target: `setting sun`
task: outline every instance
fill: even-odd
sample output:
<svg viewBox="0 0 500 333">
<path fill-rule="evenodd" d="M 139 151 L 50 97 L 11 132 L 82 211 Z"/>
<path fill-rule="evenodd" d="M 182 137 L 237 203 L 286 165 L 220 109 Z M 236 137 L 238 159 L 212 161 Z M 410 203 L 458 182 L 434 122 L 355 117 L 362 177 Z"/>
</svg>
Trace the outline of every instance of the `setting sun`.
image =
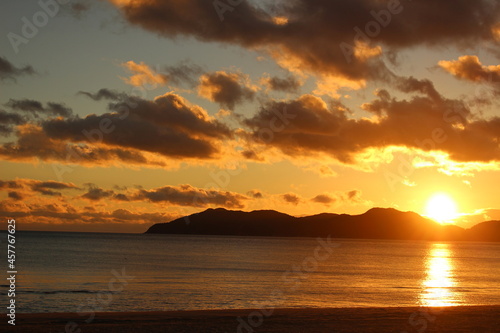
<svg viewBox="0 0 500 333">
<path fill-rule="evenodd" d="M 451 197 L 446 194 L 442 193 L 438 193 L 433 195 L 428 201 L 426 206 L 425 215 L 430 218 L 438 222 L 443 223 L 452 223 L 454 219 L 458 216 L 457 207 L 456 203 Z"/>
</svg>

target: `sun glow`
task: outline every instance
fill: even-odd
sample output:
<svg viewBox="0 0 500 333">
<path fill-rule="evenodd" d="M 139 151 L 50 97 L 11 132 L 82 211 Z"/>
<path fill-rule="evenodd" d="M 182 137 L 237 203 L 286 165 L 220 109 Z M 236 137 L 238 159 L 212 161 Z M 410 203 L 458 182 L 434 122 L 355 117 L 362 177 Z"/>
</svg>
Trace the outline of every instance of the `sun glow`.
<svg viewBox="0 0 500 333">
<path fill-rule="evenodd" d="M 446 194 L 442 193 L 437 193 L 432 196 L 428 201 L 426 207 L 425 215 L 430 218 L 438 222 L 443 223 L 453 223 L 453 221 L 458 215 L 457 206 L 455 202 L 451 197 Z"/>
</svg>

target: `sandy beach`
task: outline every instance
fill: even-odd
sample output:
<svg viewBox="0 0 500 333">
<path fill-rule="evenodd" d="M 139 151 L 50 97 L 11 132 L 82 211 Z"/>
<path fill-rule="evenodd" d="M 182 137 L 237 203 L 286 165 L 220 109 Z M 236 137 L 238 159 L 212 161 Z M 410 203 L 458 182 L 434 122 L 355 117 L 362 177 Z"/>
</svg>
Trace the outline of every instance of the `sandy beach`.
<svg viewBox="0 0 500 333">
<path fill-rule="evenodd" d="M 71 313 L 17 314 L 15 329 L 4 320 L 0 325 L 1 331 L 16 332 L 72 332 L 77 333 L 112 332 L 170 332 L 174 333 L 201 332 L 221 333 L 226 332 L 326 332 L 330 333 L 335 332 L 387 332 L 408 333 L 412 332 L 467 333 L 476 332 L 487 333 L 500 332 L 500 306 L 465 306 L 461 307 L 433 308 L 319 308 L 297 309 L 255 310 L 250 309 L 238 310 L 177 311 L 161 312 L 115 312 L 97 313 L 91 323 L 84 323 L 89 317 Z"/>
</svg>

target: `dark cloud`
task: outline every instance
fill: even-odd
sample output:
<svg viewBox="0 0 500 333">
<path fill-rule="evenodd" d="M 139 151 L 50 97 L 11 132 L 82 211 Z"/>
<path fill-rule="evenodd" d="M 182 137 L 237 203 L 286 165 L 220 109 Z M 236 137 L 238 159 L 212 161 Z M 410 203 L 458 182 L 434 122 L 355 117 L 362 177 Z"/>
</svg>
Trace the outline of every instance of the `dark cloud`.
<svg viewBox="0 0 500 333">
<path fill-rule="evenodd" d="M 346 202 L 357 203 L 361 202 L 361 191 L 357 190 L 352 190 L 346 192 L 336 193 L 332 195 L 328 194 L 322 194 L 318 195 L 311 199 L 312 202 L 323 204 L 328 206 L 337 202 L 341 201 Z"/>
<path fill-rule="evenodd" d="M 71 183 L 66 183 L 54 181 L 31 181 L 31 189 L 42 194 L 52 196 L 59 196 L 63 194 L 61 192 L 53 191 L 54 190 L 77 189 L 78 189 L 78 187 Z"/>
<path fill-rule="evenodd" d="M 4 201 L 0 203 L 0 216 L 5 217 L 23 218 L 25 224 L 42 222 L 54 224 L 56 220 L 59 223 L 65 223 L 93 225 L 107 223 L 115 224 L 132 223 L 137 224 L 166 222 L 172 219 L 172 216 L 167 214 L 154 212 L 148 213 L 134 212 L 124 209 L 118 209 L 111 211 L 100 211 L 85 209 L 81 210 L 68 204 L 26 204 L 22 206 L 16 205 L 15 201 L 8 202 Z"/>
<path fill-rule="evenodd" d="M 154 203 L 167 203 L 171 205 L 181 206 L 204 207 L 211 206 L 231 208 L 244 208 L 244 202 L 250 198 L 234 192 L 197 188 L 190 185 L 172 186 L 166 186 L 147 190 L 140 187 L 123 193 L 119 193 L 113 190 L 107 190 L 99 187 L 94 184 L 86 184 L 88 191 L 79 197 L 93 201 L 99 201 L 105 199 L 128 202 L 131 201 L 148 201 Z M 255 198 L 263 195 L 259 192 L 257 192 Z"/>
<path fill-rule="evenodd" d="M 80 19 L 85 13 L 89 11 L 91 7 L 89 2 L 87 1 L 78 1 L 73 3 L 72 3 L 69 9 L 72 15 L 77 18 Z"/>
<path fill-rule="evenodd" d="M 44 195 L 49 196 L 62 196 L 62 194 L 61 192 L 45 189 L 40 189 L 38 192 Z"/>
<path fill-rule="evenodd" d="M 106 89 L 107 88 L 103 88 L 101 89 L 95 93 L 85 92 L 86 91 L 81 91 L 77 94 L 80 94 L 88 97 L 94 100 L 99 101 L 104 99 L 105 100 L 110 100 L 114 101 L 124 99 L 125 95 L 114 90 Z"/>
<path fill-rule="evenodd" d="M 110 109 L 116 112 L 99 115 L 92 114 L 84 118 L 77 117 L 70 119 L 54 119 L 43 122 L 42 126 L 45 133 L 53 139 L 92 143 L 96 140 L 108 145 L 118 146 L 156 153 L 169 157 L 180 158 L 199 158 L 204 159 L 211 158 L 218 153 L 217 141 L 231 136 L 232 132 L 228 127 L 214 119 L 211 119 L 205 111 L 199 107 L 190 105 L 181 97 L 172 93 L 168 93 L 157 98 L 153 101 L 149 101 L 138 98 L 134 99 L 134 107 L 130 107 L 128 102 L 119 102 L 111 105 Z"/>
<path fill-rule="evenodd" d="M 96 100 L 106 99 L 112 102 L 107 106 L 111 112 L 99 115 L 91 114 L 84 118 L 77 116 L 65 119 L 42 119 L 37 124 L 25 124 L 17 128 L 17 142 L 4 143 L 0 148 L 0 155 L 11 160 L 27 160 L 37 158 L 48 161 L 60 161 L 68 163 L 103 165 L 116 163 L 139 164 L 154 166 L 165 166 L 165 161 L 152 155 L 145 156 L 146 152 L 156 153 L 171 158 L 186 158 L 207 159 L 217 157 L 223 141 L 233 136 L 232 130 L 222 123 L 211 117 L 202 108 L 190 104 L 180 96 L 170 93 L 157 97 L 154 101 L 150 101 L 101 88 L 97 93 L 80 92 L 85 95 Z M 31 112 L 43 112 L 47 110 L 57 114 L 57 105 L 49 102 L 45 108 L 40 102 L 29 100 L 10 100 L 9 106 L 20 111 Z M 12 123 L 15 119 L 5 112 L 0 115 Z M 11 133 L 13 128 L 6 125 L 5 132 Z"/>
<path fill-rule="evenodd" d="M 293 193 L 286 193 L 281 196 L 285 202 L 295 205 L 296 205 L 301 201 L 300 197 Z"/>
<path fill-rule="evenodd" d="M 68 196 L 58 191 L 71 190 L 86 191 L 76 197 L 94 202 L 105 200 L 111 200 L 119 202 L 125 202 L 138 201 L 156 203 L 164 203 L 177 206 L 204 207 L 210 206 L 232 208 L 243 208 L 246 201 L 251 198 L 239 193 L 214 189 L 207 189 L 197 188 L 190 185 L 170 186 L 166 186 L 150 189 L 145 189 L 138 185 L 135 189 L 129 189 L 115 186 L 116 190 L 104 189 L 92 183 L 87 183 L 81 188 L 72 183 L 68 183 L 49 180 L 50 181 L 43 181 L 31 179 L 14 179 L 16 180 L 4 181 L 0 180 L 0 191 L 6 191 L 11 199 L 18 200 L 38 194 L 61 197 L 64 202 Z M 260 192 L 256 191 L 252 194 L 256 198 L 263 197 Z"/>
<path fill-rule="evenodd" d="M 359 202 L 361 199 L 361 194 L 362 194 L 360 190 L 352 190 L 346 193 L 346 197 L 348 201 Z"/>
<path fill-rule="evenodd" d="M 245 150 L 241 152 L 241 155 L 247 159 L 252 160 L 258 161 L 262 161 L 263 160 L 255 151 L 251 150 Z"/>
<path fill-rule="evenodd" d="M 392 82 L 398 90 L 402 91 L 406 93 L 419 93 L 428 96 L 429 98 L 438 102 L 442 101 L 443 99 L 436 89 L 431 81 L 426 79 L 420 80 L 413 77 L 397 77 Z M 382 98 L 391 98 L 386 91 L 380 91 L 378 95 Z"/>
<path fill-rule="evenodd" d="M 24 199 L 24 196 L 18 192 L 16 191 L 12 191 L 8 192 L 8 197 L 14 200 L 19 201 L 20 201 Z"/>
<path fill-rule="evenodd" d="M 336 202 L 337 200 L 337 199 L 325 194 L 320 194 L 311 199 L 311 201 L 322 204 L 329 205 Z"/>
<path fill-rule="evenodd" d="M 78 187 L 72 183 L 67 183 L 55 181 L 49 180 L 51 181 L 44 181 L 29 179 L 15 179 L 17 180 L 5 181 L 0 181 L 0 188 L 17 189 L 25 187 L 29 187 L 34 191 L 40 191 L 48 189 L 64 190 L 65 189 L 78 189 Z"/>
<path fill-rule="evenodd" d="M 130 201 L 130 199 L 126 194 L 118 193 L 113 196 L 114 199 L 120 201 Z"/>
<path fill-rule="evenodd" d="M 289 76 L 282 78 L 274 76 L 269 77 L 265 77 L 261 79 L 261 83 L 265 85 L 270 90 L 280 91 L 292 93 L 297 92 L 301 85 L 301 84 L 294 76 Z"/>
<path fill-rule="evenodd" d="M 169 84 L 180 85 L 185 84 L 193 88 L 197 83 L 197 78 L 203 73 L 203 69 L 199 66 L 191 63 L 187 61 L 184 61 L 178 64 L 170 66 L 166 66 L 162 68 L 162 72 L 166 77 Z"/>
<path fill-rule="evenodd" d="M 30 196 L 34 194 L 34 192 L 44 195 L 51 196 L 60 196 L 63 194 L 58 191 L 53 191 L 56 190 L 79 189 L 78 187 L 71 183 L 66 183 L 54 181 L 42 181 L 30 179 L 17 179 L 10 181 L 0 181 L 0 189 L 3 189 L 7 190 L 12 189 L 16 189 L 16 191 L 9 192 L 9 197 L 17 200 L 21 200 L 15 198 L 24 198 Z"/>
<path fill-rule="evenodd" d="M 201 96 L 218 103 L 223 107 L 233 110 L 236 105 L 245 101 L 249 101 L 253 99 L 255 95 L 256 88 L 252 87 L 246 78 L 242 74 L 236 73 L 229 73 L 222 71 L 204 74 L 200 78 L 200 84 L 198 87 L 198 91 Z"/>
<path fill-rule="evenodd" d="M 22 188 L 22 185 L 17 181 L 1 181 L 0 179 L 0 188 L 3 189 L 17 189 Z"/>
<path fill-rule="evenodd" d="M 55 115 L 64 117 L 68 117 L 72 115 L 72 109 L 65 106 L 65 105 L 57 103 L 49 102 L 47 103 L 47 107 L 45 110 L 47 113 Z"/>
<path fill-rule="evenodd" d="M 345 159 L 344 154 L 358 145 L 339 135 L 339 131 L 344 124 L 349 121 L 344 112 L 336 108 L 330 111 L 320 98 L 309 95 L 304 95 L 297 99 L 287 102 L 279 102 L 273 101 L 263 106 L 259 112 L 251 118 L 244 120 L 245 125 L 253 129 L 251 136 L 256 142 L 281 149 L 284 153 L 295 156 L 308 155 L 313 152 L 328 152 L 334 155 L 339 159 Z M 287 122 L 279 122 L 279 131 L 274 131 L 267 141 L 267 135 L 262 135 L 270 131 L 271 124 L 275 124 L 285 112 L 289 118 L 282 118 Z"/>
<path fill-rule="evenodd" d="M 489 0 L 467 1 L 446 0 L 394 1 L 362 0 L 295 0 L 274 6 L 272 11 L 249 1 L 239 1 L 237 7 L 218 16 L 212 1 L 198 0 L 178 1 L 140 0 L 139 1 L 115 2 L 130 23 L 167 37 L 192 36 L 203 41 L 218 42 L 242 46 L 253 50 L 257 49 L 266 50 L 282 65 L 289 68 L 309 71 L 323 75 L 341 76 L 353 80 L 384 77 L 388 70 L 377 58 L 376 45 L 382 45 L 389 51 L 421 45 L 440 47 L 444 43 L 453 44 L 460 47 L 474 45 L 479 41 L 493 41 L 495 37 L 494 27 L 500 19 L 500 3 Z M 340 47 L 341 43 L 350 44 L 352 54 L 348 63 Z M 368 43 L 371 47 L 359 47 L 354 41 L 356 37 L 361 42 Z M 388 7 L 393 12 L 389 19 L 380 13 L 388 13 Z"/>
<path fill-rule="evenodd" d="M 248 197 L 233 192 L 216 190 L 209 190 L 197 188 L 187 185 L 182 185 L 177 187 L 173 186 L 167 186 L 150 190 L 140 190 L 135 194 L 133 196 L 134 200 L 148 200 L 152 202 L 162 202 L 182 206 L 187 206 L 200 207 L 213 206 L 231 208 L 244 208 L 244 200 L 248 200 Z"/>
<path fill-rule="evenodd" d="M 260 199 L 263 198 L 263 195 L 261 191 L 257 190 L 250 190 L 252 191 L 248 191 L 247 194 L 248 195 L 256 199 Z"/>
<path fill-rule="evenodd" d="M 72 115 L 72 110 L 64 105 L 57 103 L 49 102 L 45 108 L 41 102 L 35 100 L 31 100 L 27 99 L 19 100 L 10 99 L 6 106 L 10 107 L 11 109 L 19 111 L 28 112 L 36 115 L 39 114 L 43 114 L 57 116 L 68 117 Z"/>
<path fill-rule="evenodd" d="M 62 162 L 68 164 L 93 165 L 111 165 L 116 163 L 138 165 L 136 164 L 160 167 L 165 167 L 164 163 L 160 161 L 148 159 L 143 153 L 133 150 L 114 147 L 93 146 L 81 143 L 76 144 L 50 138 L 41 128 L 35 125 L 22 125 L 17 132 L 17 142 L 8 142 L 0 146 L 0 156 L 7 160 L 20 161 L 39 161 L 37 160 Z M 71 167 L 63 166 L 57 169 L 61 174 L 71 171 Z"/>
<path fill-rule="evenodd" d="M 0 110 L 0 135 L 2 136 L 6 136 L 13 133 L 15 125 L 19 125 L 26 123 L 26 119 L 20 115 L 16 113 L 10 113 L 3 110 Z"/>
<path fill-rule="evenodd" d="M 114 191 L 110 190 L 104 190 L 94 185 L 91 185 L 87 192 L 80 197 L 93 201 L 98 201 L 104 198 L 108 198 L 114 195 Z"/>
<path fill-rule="evenodd" d="M 8 125 L 0 124 L 0 136 L 7 136 L 13 132 L 13 127 Z"/>
<path fill-rule="evenodd" d="M 31 179 L 16 179 L 7 181 L 0 181 L 0 190 L 5 191 L 8 199 L 0 201 L 0 216 L 12 218 L 22 217 L 23 223 L 28 228 L 33 227 L 54 226 L 60 230 L 82 229 L 95 231 L 99 230 L 104 231 L 103 226 L 108 225 L 106 231 L 111 232 L 116 229 L 116 224 L 122 224 L 119 229 L 137 232 L 143 232 L 148 227 L 143 224 L 166 222 L 178 217 L 178 214 L 173 214 L 153 211 L 151 206 L 146 210 L 116 207 L 117 201 L 107 204 L 96 204 L 100 200 L 118 200 L 113 192 L 101 188 L 94 184 L 84 184 L 84 198 L 80 195 L 71 197 L 65 194 L 49 197 L 43 197 L 38 194 L 51 190 L 59 190 L 63 191 L 73 189 L 83 191 L 72 183 L 65 183 L 53 181 L 42 181 Z M 81 204 L 89 201 L 94 204 L 91 206 L 83 206 Z M 77 204 L 71 204 L 77 200 Z"/>
<path fill-rule="evenodd" d="M 486 162 L 500 159 L 500 149 L 498 145 L 500 129 L 500 118 L 496 117 L 486 120 L 476 120 L 463 102 L 447 99 L 438 94 L 429 80 L 399 79 L 398 85 L 401 90 L 418 94 L 408 99 L 399 100 L 394 98 L 385 90 L 379 90 L 374 101 L 362 105 L 363 109 L 377 116 L 377 120 L 363 118 L 359 119 L 349 118 L 345 106 L 335 103 L 329 106 L 318 97 L 305 95 L 288 102 L 270 102 L 259 111 L 254 117 L 244 120 L 244 124 L 252 128 L 251 137 L 254 141 L 269 147 L 276 147 L 289 156 L 311 156 L 317 153 L 327 154 L 344 163 L 355 163 L 357 154 L 369 148 L 384 148 L 390 146 L 395 146 L 419 149 L 426 151 L 437 150 L 448 153 L 454 161 L 477 161 Z M 286 124 L 272 133 L 272 137 L 262 141 L 264 131 L 269 131 L 270 124 L 276 123 L 277 115 L 283 115 L 283 109 L 289 117 Z"/>
<path fill-rule="evenodd" d="M 44 110 L 43 105 L 42 103 L 38 101 L 25 99 L 23 100 L 16 100 L 10 99 L 8 103 L 6 105 L 15 110 L 23 111 L 28 112 L 43 112 Z"/>
<path fill-rule="evenodd" d="M 15 80 L 17 76 L 28 75 L 32 75 L 36 74 L 36 73 L 32 66 L 27 66 L 20 68 L 15 66 L 11 63 L 5 58 L 1 56 L 0 57 L 0 81 L 3 80 L 10 79 Z"/>
</svg>

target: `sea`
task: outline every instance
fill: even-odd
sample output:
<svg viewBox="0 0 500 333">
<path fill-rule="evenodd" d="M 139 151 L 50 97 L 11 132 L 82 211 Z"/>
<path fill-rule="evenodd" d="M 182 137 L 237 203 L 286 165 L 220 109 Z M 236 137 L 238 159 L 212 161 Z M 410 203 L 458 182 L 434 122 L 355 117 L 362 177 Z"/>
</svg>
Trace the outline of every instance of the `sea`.
<svg viewBox="0 0 500 333">
<path fill-rule="evenodd" d="M 17 313 L 71 312 L 80 314 L 102 311 L 158 311 L 216 309 L 350 307 L 500 305 L 500 243 L 401 241 L 322 238 L 299 238 L 173 235 L 44 232 L 17 231 L 16 236 L 16 271 L 15 292 Z M 1 260 L 7 263 L 6 233 L 1 233 Z M 10 281 L 3 279 L 0 292 L 5 301 L 10 287 Z"/>
</svg>

